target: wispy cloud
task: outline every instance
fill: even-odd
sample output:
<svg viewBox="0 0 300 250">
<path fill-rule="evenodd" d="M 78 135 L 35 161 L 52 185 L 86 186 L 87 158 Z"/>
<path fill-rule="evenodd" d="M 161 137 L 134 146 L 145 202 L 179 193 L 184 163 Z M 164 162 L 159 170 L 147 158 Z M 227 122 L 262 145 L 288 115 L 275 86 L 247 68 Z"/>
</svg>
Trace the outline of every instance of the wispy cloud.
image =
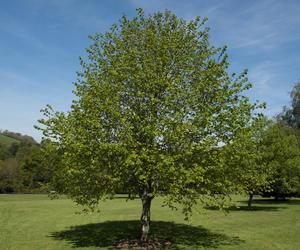
<svg viewBox="0 0 300 250">
<path fill-rule="evenodd" d="M 299 9 L 300 5 L 298 1 L 282 1 L 268 0 L 250 1 L 246 3 L 243 1 L 228 1 L 224 2 L 216 1 L 189 1 L 184 3 L 176 1 L 142 0 L 130 0 L 131 4 L 135 7 L 141 7 L 150 12 L 160 10 L 169 9 L 176 12 L 177 14 L 186 19 L 191 19 L 198 15 L 209 17 L 209 25 L 213 26 L 214 36 L 218 38 L 222 43 L 229 43 L 232 48 L 252 48 L 264 50 L 274 49 L 283 43 L 300 40 L 300 34 L 298 30 L 300 23 Z"/>
<path fill-rule="evenodd" d="M 148 12 L 158 11 L 162 11 L 167 9 L 173 11 L 181 17 L 188 20 L 194 18 L 198 16 L 206 17 L 211 15 L 225 4 L 218 1 L 187 1 L 185 2 L 169 0 L 164 1 L 158 0 L 130 0 L 131 5 L 135 8 L 142 8 Z"/>
<path fill-rule="evenodd" d="M 39 49 L 44 49 L 45 47 L 43 43 L 33 35 L 31 30 L 22 23 L 18 22 L 10 17 L 5 19 L 7 21 L 3 22 L 4 21 L 0 22 L 0 33 L 6 33 L 2 35 L 9 35 L 22 40 L 34 47 L 34 48 Z"/>
<path fill-rule="evenodd" d="M 266 114 L 271 117 L 280 112 L 283 106 L 289 104 L 289 92 L 292 87 L 293 83 L 291 82 L 286 83 L 284 78 L 282 78 L 282 73 L 286 66 L 284 63 L 278 63 L 269 61 L 265 61 L 252 68 L 249 73 L 250 80 L 253 84 L 253 89 L 250 94 L 251 98 L 256 100 L 263 101 L 267 103 L 267 108 L 265 111 Z"/>
<path fill-rule="evenodd" d="M 269 1 L 251 1 L 250 5 L 242 6 L 245 10 L 241 9 L 239 14 L 230 16 L 228 12 L 225 13 L 219 12 L 219 16 L 216 17 L 221 28 L 221 33 L 224 34 L 234 48 L 243 48 L 248 47 L 252 49 L 260 49 L 265 50 L 277 48 L 284 43 L 296 41 L 300 39 L 300 34 L 297 30 L 300 24 L 300 16 L 298 15 L 299 7 L 299 3 L 286 1 L 286 2 L 267 0 Z"/>
<path fill-rule="evenodd" d="M 47 1 L 31 0 L 27 2 L 28 6 L 32 6 L 32 3 L 35 7 L 34 12 L 36 13 L 50 9 L 55 10 L 55 14 L 58 19 L 54 26 L 55 27 L 65 25 L 65 23 L 73 24 L 71 25 L 74 27 L 91 29 L 91 27 L 100 29 L 110 25 L 111 23 L 111 14 L 113 14 L 112 10 L 107 6 L 107 2 L 88 1 L 72 0 L 55 0 Z"/>
<path fill-rule="evenodd" d="M 38 79 L 33 76 L 30 77 L 13 71 L 4 70 L 0 70 L 0 86 L 1 90 L 0 92 L 0 96 L 4 96 L 17 95 L 24 96 L 24 98 L 28 98 L 28 101 L 38 101 L 43 104 L 41 105 L 45 105 L 49 102 L 54 102 L 60 104 L 64 104 L 66 99 L 71 100 L 71 96 L 72 86 L 69 80 L 60 79 L 54 76 L 49 77 L 42 80 Z M 17 102 L 17 100 L 11 99 L 11 102 Z M 45 97 L 44 93 L 48 93 Z M 62 92 L 62 88 L 65 92 Z M 34 97 L 34 99 L 31 98 Z"/>
<path fill-rule="evenodd" d="M 258 94 L 262 96 L 267 96 L 274 95 L 278 94 L 274 91 L 270 91 L 270 89 L 272 85 L 272 80 L 273 82 L 275 78 L 276 80 L 276 71 L 274 70 L 278 65 L 274 64 L 276 63 L 268 62 L 268 61 L 257 65 L 251 70 L 250 71 L 250 77 L 253 82 Z"/>
</svg>

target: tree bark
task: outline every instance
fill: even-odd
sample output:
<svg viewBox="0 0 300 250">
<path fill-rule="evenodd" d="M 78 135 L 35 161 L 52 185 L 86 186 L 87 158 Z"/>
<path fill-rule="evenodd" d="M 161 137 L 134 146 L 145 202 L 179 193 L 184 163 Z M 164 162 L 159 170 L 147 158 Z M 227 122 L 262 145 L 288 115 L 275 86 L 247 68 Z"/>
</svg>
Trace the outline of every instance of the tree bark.
<svg viewBox="0 0 300 250">
<path fill-rule="evenodd" d="M 150 210 L 152 198 L 150 197 L 146 194 L 147 195 L 143 195 L 142 200 L 142 207 L 141 224 L 141 242 L 147 242 L 148 240 L 148 235 L 150 228 Z"/>
<path fill-rule="evenodd" d="M 248 209 L 251 209 L 252 208 L 253 194 L 251 194 L 249 195 L 248 204 Z"/>
</svg>

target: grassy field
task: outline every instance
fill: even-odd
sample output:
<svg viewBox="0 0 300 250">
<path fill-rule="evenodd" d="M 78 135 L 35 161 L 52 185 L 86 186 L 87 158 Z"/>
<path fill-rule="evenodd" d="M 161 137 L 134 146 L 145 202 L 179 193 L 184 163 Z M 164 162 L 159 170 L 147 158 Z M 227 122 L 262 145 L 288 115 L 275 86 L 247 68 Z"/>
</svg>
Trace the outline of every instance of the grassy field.
<svg viewBox="0 0 300 250">
<path fill-rule="evenodd" d="M 67 199 L 51 200 L 45 195 L 0 195 L 0 250 L 11 250 L 26 249 L 30 250 L 53 249 L 110 249 L 111 242 L 118 239 L 134 237 L 139 234 L 138 229 L 139 224 L 140 204 L 138 200 L 127 202 L 121 198 L 112 200 L 102 204 L 100 213 L 88 214 L 76 214 L 81 209 Z M 222 212 L 214 210 L 207 210 L 202 214 L 195 214 L 190 224 L 185 222 L 182 215 L 178 212 L 160 207 L 161 199 L 154 200 L 152 210 L 152 224 L 151 233 L 157 237 L 171 240 L 176 243 L 175 249 L 281 249 L 300 249 L 300 199 L 294 199 L 287 202 L 276 202 L 266 199 L 254 200 L 254 211 L 247 211 L 245 207 L 246 203 L 244 197 L 235 197 L 240 205 L 240 209 L 233 209 L 227 216 Z"/>
</svg>

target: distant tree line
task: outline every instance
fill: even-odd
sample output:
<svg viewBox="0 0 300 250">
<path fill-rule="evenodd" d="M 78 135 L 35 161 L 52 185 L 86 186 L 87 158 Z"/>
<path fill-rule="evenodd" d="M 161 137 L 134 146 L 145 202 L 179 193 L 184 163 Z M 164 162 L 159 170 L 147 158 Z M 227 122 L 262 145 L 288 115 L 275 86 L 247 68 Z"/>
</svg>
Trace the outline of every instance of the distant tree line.
<svg viewBox="0 0 300 250">
<path fill-rule="evenodd" d="M 41 145 L 36 142 L 32 137 L 18 133 L 7 131 L 0 132 L 0 135 L 15 139 L 10 142 L 5 143 L 0 141 L 0 193 L 21 193 L 44 192 L 48 190 L 48 185 L 52 177 L 52 173 L 47 162 L 43 160 L 44 157 L 41 149 Z"/>
</svg>

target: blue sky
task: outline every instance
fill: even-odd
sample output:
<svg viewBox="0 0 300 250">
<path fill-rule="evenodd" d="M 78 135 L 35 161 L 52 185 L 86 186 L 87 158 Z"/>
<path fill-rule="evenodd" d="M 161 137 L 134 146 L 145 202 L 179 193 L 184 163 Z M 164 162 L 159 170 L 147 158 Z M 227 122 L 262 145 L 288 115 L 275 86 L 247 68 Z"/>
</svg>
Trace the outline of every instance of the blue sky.
<svg viewBox="0 0 300 250">
<path fill-rule="evenodd" d="M 168 9 L 185 19 L 192 19 L 197 15 L 209 17 L 208 25 L 211 29 L 211 43 L 217 46 L 227 44 L 229 48 L 229 57 L 231 64 L 231 71 L 240 72 L 245 68 L 249 68 L 249 78 L 255 87 L 248 93 L 252 100 L 258 100 L 267 102 L 266 114 L 271 117 L 280 111 L 283 105 L 289 105 L 289 93 L 294 83 L 300 80 L 300 73 L 299 69 L 300 61 L 300 0 L 266 0 L 252 1 L 230 0 L 216 1 L 212 0 L 202 1 L 146 0 L 142 1 L 134 0 L 105 1 L 89 0 L 82 1 L 78 0 L 1 0 L 0 5 L 0 128 L 31 135 L 39 141 L 42 135 L 32 127 L 41 116 L 39 110 L 47 104 L 51 104 L 56 110 L 67 110 L 72 100 L 72 84 L 76 79 L 75 71 L 80 70 L 78 57 L 85 55 L 85 49 L 90 43 L 88 36 L 97 32 L 104 32 L 124 14 L 131 16 L 135 15 L 135 9 L 141 7 L 148 13 Z"/>
</svg>

